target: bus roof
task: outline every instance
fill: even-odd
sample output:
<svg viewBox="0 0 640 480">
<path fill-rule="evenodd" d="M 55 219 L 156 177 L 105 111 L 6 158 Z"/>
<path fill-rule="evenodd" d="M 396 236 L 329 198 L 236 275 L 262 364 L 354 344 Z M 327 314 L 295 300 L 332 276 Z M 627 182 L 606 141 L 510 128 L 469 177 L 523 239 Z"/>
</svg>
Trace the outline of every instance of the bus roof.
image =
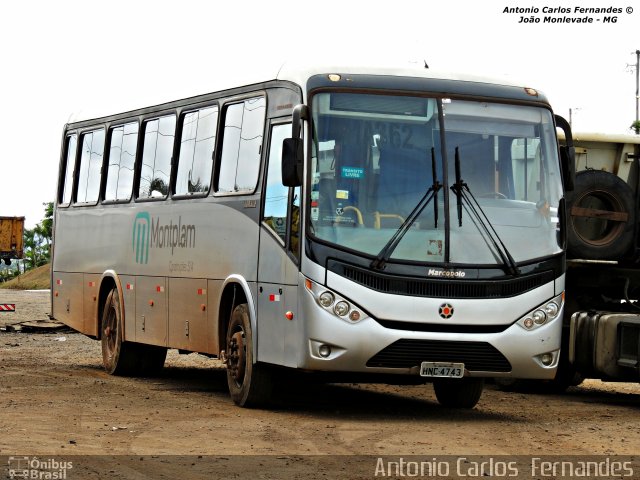
<svg viewBox="0 0 640 480">
<path fill-rule="evenodd" d="M 335 73 L 345 76 L 354 75 L 373 77 L 400 78 L 407 78 L 437 81 L 441 82 L 452 81 L 469 84 L 524 89 L 530 86 L 504 78 L 492 78 L 452 72 L 436 71 L 414 63 L 405 63 L 394 66 L 387 64 L 380 66 L 369 64 L 351 64 L 347 65 L 331 64 L 308 64 L 297 62 L 295 63 L 285 63 L 273 69 L 253 69 L 238 73 L 217 75 L 210 81 L 202 79 L 192 85 L 187 82 L 177 82 L 170 91 L 165 88 L 160 89 L 160 93 L 151 91 L 131 92 L 126 96 L 122 95 L 108 99 L 101 105 L 93 105 L 71 114 L 68 120 L 68 124 L 87 120 L 100 118 L 145 108 L 158 106 L 172 102 L 246 86 L 257 85 L 276 80 L 287 81 L 297 84 L 306 92 L 310 79 Z M 538 91 L 538 101 L 546 102 L 546 97 Z M 129 100 L 135 98 L 135 105 Z M 205 87 L 198 86 L 204 83 Z"/>
</svg>

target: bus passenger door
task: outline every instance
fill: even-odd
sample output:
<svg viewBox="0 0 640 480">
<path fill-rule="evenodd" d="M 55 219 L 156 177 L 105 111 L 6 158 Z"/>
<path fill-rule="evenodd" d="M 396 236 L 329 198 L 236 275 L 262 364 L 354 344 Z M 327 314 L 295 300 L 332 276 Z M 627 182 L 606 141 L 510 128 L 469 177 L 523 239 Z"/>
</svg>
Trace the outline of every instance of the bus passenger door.
<svg viewBox="0 0 640 480">
<path fill-rule="evenodd" d="M 281 174 L 281 154 L 283 139 L 291 135 L 291 123 L 272 125 L 266 179 L 264 190 L 263 212 L 260 233 L 260 242 L 258 268 L 258 311 L 257 316 L 258 360 L 281 365 L 295 366 L 295 357 L 287 354 L 287 339 L 293 337 L 296 327 L 296 320 L 299 244 L 298 238 L 300 199 L 300 187 L 289 188 L 282 185 Z M 288 318 L 288 313 L 295 314 L 292 320 Z"/>
</svg>

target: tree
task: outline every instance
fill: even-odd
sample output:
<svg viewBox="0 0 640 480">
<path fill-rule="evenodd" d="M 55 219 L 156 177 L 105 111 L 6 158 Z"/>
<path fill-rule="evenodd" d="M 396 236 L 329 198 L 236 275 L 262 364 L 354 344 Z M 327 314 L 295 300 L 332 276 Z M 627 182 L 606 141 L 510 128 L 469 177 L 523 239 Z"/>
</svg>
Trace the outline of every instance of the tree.
<svg viewBox="0 0 640 480">
<path fill-rule="evenodd" d="M 640 120 L 636 120 L 631 124 L 630 129 L 634 130 L 636 134 L 640 134 Z"/>
<path fill-rule="evenodd" d="M 45 218 L 33 228 L 24 230 L 24 256 L 26 269 L 32 269 L 50 262 L 50 248 L 52 235 L 53 213 L 53 202 L 43 203 L 45 207 Z"/>
</svg>

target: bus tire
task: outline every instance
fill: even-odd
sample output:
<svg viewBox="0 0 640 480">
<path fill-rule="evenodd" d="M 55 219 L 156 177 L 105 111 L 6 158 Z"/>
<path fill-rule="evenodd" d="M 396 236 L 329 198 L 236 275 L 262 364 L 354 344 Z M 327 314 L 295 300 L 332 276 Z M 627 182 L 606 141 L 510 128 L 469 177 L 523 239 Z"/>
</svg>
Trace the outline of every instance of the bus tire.
<svg viewBox="0 0 640 480">
<path fill-rule="evenodd" d="M 131 347 L 131 344 L 123 342 L 122 337 L 122 326 L 121 310 L 119 296 L 117 289 L 113 288 L 107 297 L 103 310 L 101 325 L 101 340 L 103 363 L 105 370 L 112 375 L 131 375 L 135 374 L 137 369 L 135 353 Z"/>
<path fill-rule="evenodd" d="M 255 353 L 253 349 L 253 335 L 247 303 L 243 303 L 234 308 L 230 317 L 226 338 L 226 348 L 227 382 L 231 398 L 238 406 L 247 407 L 255 407 L 264 405 L 271 396 L 272 388 L 271 376 L 267 366 L 254 362 Z"/>
<path fill-rule="evenodd" d="M 568 253 L 573 258 L 578 258 L 602 260 L 616 260 L 629 254 L 634 239 L 635 211 L 634 193 L 630 186 L 614 174 L 597 170 L 580 171 L 575 177 L 575 189 L 567 194 L 568 230 Z M 576 208 L 599 210 L 628 215 L 626 221 L 618 221 L 586 216 L 577 211 Z"/>
<path fill-rule="evenodd" d="M 434 380 L 433 385 L 436 397 L 438 401 L 442 406 L 452 408 L 473 408 L 478 402 L 483 392 L 484 382 L 484 378 L 467 377 L 460 379 L 440 379 Z"/>
</svg>

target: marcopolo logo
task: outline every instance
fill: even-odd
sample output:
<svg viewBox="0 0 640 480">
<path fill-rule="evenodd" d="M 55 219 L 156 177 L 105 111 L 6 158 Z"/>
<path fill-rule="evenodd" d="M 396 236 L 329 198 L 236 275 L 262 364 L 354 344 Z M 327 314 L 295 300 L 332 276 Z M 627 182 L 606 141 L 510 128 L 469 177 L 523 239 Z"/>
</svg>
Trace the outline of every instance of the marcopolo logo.
<svg viewBox="0 0 640 480">
<path fill-rule="evenodd" d="M 181 215 L 175 223 L 173 218 L 167 222 L 162 222 L 160 217 L 153 217 L 147 212 L 139 212 L 134 219 L 132 234 L 132 247 L 135 257 L 136 263 L 143 264 L 147 264 L 149 259 L 149 251 L 152 249 L 171 249 L 171 255 L 178 248 L 195 248 L 196 242 L 196 227 L 192 224 L 183 224 Z"/>
</svg>

